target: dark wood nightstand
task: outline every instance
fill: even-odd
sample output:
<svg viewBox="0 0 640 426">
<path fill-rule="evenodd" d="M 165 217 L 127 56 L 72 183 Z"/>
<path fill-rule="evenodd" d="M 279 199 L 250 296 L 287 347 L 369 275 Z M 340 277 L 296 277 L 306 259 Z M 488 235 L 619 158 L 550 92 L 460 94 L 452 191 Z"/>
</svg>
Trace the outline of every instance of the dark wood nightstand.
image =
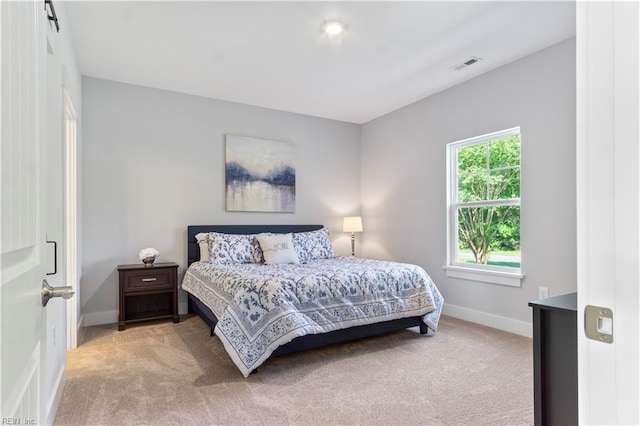
<svg viewBox="0 0 640 426">
<path fill-rule="evenodd" d="M 578 401 L 577 308 L 577 293 L 563 295 L 534 301 L 529 303 L 533 310 L 534 410 L 534 425 L 578 424 Z"/>
<path fill-rule="evenodd" d="M 143 264 L 127 265 L 118 265 L 119 277 L 119 318 L 118 327 L 120 331 L 124 330 L 127 323 L 146 320 L 165 318 L 172 318 L 174 323 L 179 323 L 177 287 L 177 273 L 178 265 L 172 262 L 154 263 L 152 267 L 147 267 Z"/>
</svg>

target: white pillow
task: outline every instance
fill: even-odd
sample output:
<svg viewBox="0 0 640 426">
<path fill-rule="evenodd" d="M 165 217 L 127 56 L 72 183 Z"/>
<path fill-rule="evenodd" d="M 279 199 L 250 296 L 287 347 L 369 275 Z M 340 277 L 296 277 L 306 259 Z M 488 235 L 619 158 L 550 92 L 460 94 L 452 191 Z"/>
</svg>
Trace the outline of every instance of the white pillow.
<svg viewBox="0 0 640 426">
<path fill-rule="evenodd" d="M 199 233 L 195 235 L 195 237 L 199 245 L 200 251 L 200 262 L 209 262 L 210 260 L 209 233 Z"/>
<path fill-rule="evenodd" d="M 265 234 L 260 234 L 256 236 L 262 250 L 266 264 L 276 264 L 291 263 L 296 264 L 300 263 L 297 254 L 293 247 L 292 234 L 273 234 L 269 235 Z"/>
</svg>

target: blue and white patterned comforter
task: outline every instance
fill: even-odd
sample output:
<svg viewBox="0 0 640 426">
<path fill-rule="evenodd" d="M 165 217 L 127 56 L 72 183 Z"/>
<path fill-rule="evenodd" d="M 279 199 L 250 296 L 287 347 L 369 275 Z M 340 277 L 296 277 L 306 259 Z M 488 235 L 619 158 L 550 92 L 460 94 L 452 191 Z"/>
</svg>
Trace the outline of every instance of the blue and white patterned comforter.
<svg viewBox="0 0 640 426">
<path fill-rule="evenodd" d="M 339 329 L 413 316 L 422 316 L 431 333 L 436 331 L 444 299 L 426 272 L 416 265 L 357 258 L 337 257 L 329 259 L 317 259 L 304 264 L 288 264 L 268 265 L 252 263 L 228 265 L 216 265 L 206 262 L 195 262 L 188 268 L 182 283 L 182 288 L 195 296 L 211 309 L 219 320 L 214 333 L 220 338 L 229 354 L 245 377 L 262 363 L 279 347 L 302 335 L 323 333 Z"/>
</svg>

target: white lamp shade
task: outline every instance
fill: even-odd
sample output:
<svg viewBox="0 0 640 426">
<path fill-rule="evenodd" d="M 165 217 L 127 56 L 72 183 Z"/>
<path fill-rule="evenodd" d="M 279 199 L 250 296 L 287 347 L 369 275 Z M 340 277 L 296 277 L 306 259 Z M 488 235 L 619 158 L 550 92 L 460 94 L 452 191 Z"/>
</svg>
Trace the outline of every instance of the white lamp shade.
<svg viewBox="0 0 640 426">
<path fill-rule="evenodd" d="M 344 217 L 343 226 L 343 232 L 352 232 L 350 233 L 359 232 L 363 232 L 362 220 L 360 216 L 355 216 L 351 217 Z"/>
</svg>

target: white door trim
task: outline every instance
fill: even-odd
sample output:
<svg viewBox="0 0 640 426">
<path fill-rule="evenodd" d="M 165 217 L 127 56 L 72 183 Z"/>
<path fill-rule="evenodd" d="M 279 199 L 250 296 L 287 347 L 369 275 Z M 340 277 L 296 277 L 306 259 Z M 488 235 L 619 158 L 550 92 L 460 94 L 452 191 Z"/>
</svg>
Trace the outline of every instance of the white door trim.
<svg viewBox="0 0 640 426">
<path fill-rule="evenodd" d="M 65 268 L 67 283 L 76 293 L 75 297 L 67 300 L 67 320 L 67 351 L 77 347 L 78 318 L 79 302 L 80 298 L 78 281 L 77 244 L 78 227 L 77 216 L 77 116 L 68 90 L 63 85 L 64 109 L 64 142 L 65 152 L 64 171 L 65 187 L 64 191 L 65 197 L 64 214 L 66 261 Z"/>
</svg>

